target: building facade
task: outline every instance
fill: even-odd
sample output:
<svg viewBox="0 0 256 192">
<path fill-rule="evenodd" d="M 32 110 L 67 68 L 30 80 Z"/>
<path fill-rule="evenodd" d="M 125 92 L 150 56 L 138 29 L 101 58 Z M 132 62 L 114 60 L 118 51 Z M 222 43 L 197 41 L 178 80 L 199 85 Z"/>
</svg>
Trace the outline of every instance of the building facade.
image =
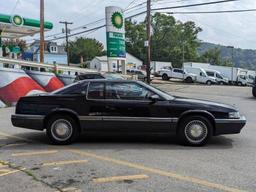
<svg viewBox="0 0 256 192">
<path fill-rule="evenodd" d="M 67 64 L 67 53 L 64 45 L 59 45 L 55 42 L 47 41 L 45 41 L 44 59 L 44 63 L 51 64 L 57 63 L 58 64 Z M 35 41 L 30 45 L 29 50 L 24 53 L 23 59 L 28 60 L 39 62 L 40 62 L 40 41 Z"/>
<path fill-rule="evenodd" d="M 108 70 L 108 63 L 107 56 L 102 56 L 98 57 L 95 57 L 90 63 L 90 69 L 99 71 L 103 72 L 107 72 Z M 136 69 L 142 66 L 143 64 L 143 62 L 139 59 L 128 53 L 126 53 L 126 68 L 129 69 L 133 68 Z M 118 65 L 117 61 L 112 61 L 113 72 L 114 71 L 121 71 L 121 63 Z"/>
</svg>

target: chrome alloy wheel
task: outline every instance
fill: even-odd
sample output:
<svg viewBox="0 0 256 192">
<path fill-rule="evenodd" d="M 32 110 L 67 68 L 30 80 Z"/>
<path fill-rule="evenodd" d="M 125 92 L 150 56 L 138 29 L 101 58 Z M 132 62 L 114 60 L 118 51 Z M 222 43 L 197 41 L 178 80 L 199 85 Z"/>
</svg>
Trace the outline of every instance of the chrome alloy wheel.
<svg viewBox="0 0 256 192">
<path fill-rule="evenodd" d="M 52 137 L 58 141 L 65 141 L 69 139 L 72 135 L 73 133 L 73 129 L 72 124 L 68 121 L 64 119 L 59 119 L 55 121 L 54 121 L 52 125 L 51 126 L 51 131 Z"/>
<path fill-rule="evenodd" d="M 208 130 L 207 125 L 203 122 L 199 120 L 193 120 L 186 125 L 185 130 L 185 135 L 188 141 L 193 144 L 198 144 L 202 142 L 207 138 L 208 134 Z"/>
</svg>

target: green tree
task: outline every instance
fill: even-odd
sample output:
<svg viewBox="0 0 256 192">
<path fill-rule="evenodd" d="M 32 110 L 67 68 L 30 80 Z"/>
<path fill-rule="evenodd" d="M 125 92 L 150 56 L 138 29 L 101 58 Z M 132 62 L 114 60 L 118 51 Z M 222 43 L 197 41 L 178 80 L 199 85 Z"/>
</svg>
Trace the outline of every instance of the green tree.
<svg viewBox="0 0 256 192">
<path fill-rule="evenodd" d="M 91 60 L 96 56 L 101 56 L 105 53 L 104 50 L 104 45 L 95 39 L 85 38 L 80 37 L 70 43 L 69 49 L 70 53 L 70 57 L 71 63 L 79 63 L 82 61 L 80 60 L 87 61 Z"/>
<path fill-rule="evenodd" d="M 222 65 L 221 60 L 221 51 L 220 49 L 215 47 L 216 48 L 210 49 L 206 51 L 200 56 L 199 61 L 202 62 L 209 63 L 213 65 Z"/>
<path fill-rule="evenodd" d="M 158 13 L 156 13 L 152 18 L 152 27 L 153 31 L 152 38 L 152 60 L 158 61 L 162 61 L 173 62 L 174 66 L 181 67 L 183 58 L 183 47 L 184 51 L 185 61 L 198 59 L 197 48 L 200 46 L 197 40 L 197 36 L 201 29 L 202 28 L 197 27 L 194 22 L 187 22 L 183 23 L 179 21 L 177 21 L 174 17 Z M 126 43 L 127 51 L 132 54 L 144 61 L 146 64 L 146 50 L 144 46 L 144 42 L 147 38 L 146 34 L 145 21 L 140 23 L 128 21 L 126 24 Z"/>
</svg>

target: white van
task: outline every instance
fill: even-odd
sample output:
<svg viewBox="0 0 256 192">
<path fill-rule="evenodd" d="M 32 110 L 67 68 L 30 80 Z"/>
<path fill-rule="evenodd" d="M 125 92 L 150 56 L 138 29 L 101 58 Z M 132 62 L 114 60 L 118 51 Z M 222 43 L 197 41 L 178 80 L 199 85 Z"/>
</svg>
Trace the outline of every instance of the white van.
<svg viewBox="0 0 256 192">
<path fill-rule="evenodd" d="M 196 79 L 198 83 L 201 83 L 209 85 L 216 84 L 217 82 L 215 78 L 213 77 L 208 76 L 205 70 L 201 68 L 197 68 L 187 67 L 185 68 L 186 72 L 190 73 L 195 74 L 197 75 L 197 79 Z"/>
<path fill-rule="evenodd" d="M 229 82 L 228 78 L 223 75 L 219 72 L 215 70 L 212 70 L 206 69 L 206 72 L 208 76 L 213 77 L 216 79 L 218 84 L 222 85 L 226 84 L 225 85 L 229 84 Z"/>
</svg>

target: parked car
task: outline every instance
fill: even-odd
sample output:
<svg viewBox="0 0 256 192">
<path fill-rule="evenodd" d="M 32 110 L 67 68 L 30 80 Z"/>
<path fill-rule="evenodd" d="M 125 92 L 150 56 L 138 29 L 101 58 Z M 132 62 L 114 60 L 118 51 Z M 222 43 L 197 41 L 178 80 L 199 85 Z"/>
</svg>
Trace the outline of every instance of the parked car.
<svg viewBox="0 0 256 192">
<path fill-rule="evenodd" d="M 229 81 L 227 77 L 223 77 L 225 76 L 223 75 L 219 72 L 215 70 L 211 70 L 207 69 L 206 71 L 207 75 L 216 79 L 217 83 L 221 85 L 225 85 L 229 84 Z"/>
<path fill-rule="evenodd" d="M 164 69 L 160 70 L 160 74 L 162 77 L 162 79 L 166 81 L 172 79 L 181 79 L 188 83 L 192 83 L 196 81 L 197 76 L 195 74 L 189 73 L 181 69 L 175 68 L 167 68 L 169 69 Z"/>
<path fill-rule="evenodd" d="M 256 96 L 256 79 L 255 77 L 254 83 L 252 89 L 252 93 L 255 98 Z"/>
<path fill-rule="evenodd" d="M 135 69 L 128 69 L 127 71 L 127 75 L 137 75 L 138 76 L 138 80 L 146 82 L 147 81 L 147 77 L 146 72 L 141 70 Z M 154 76 L 152 75 L 150 75 L 150 79 L 153 80 Z"/>
<path fill-rule="evenodd" d="M 125 133 L 176 134 L 182 144 L 197 146 L 205 145 L 211 137 L 224 134 L 238 134 L 246 123 L 246 119 L 238 113 L 240 112 L 232 106 L 206 101 L 172 96 L 160 90 L 139 81 L 129 81 L 125 80 L 121 81 L 99 80 L 86 80 L 78 82 L 46 95 L 32 96 L 24 97 L 19 100 L 16 107 L 16 113 L 11 117 L 12 123 L 15 127 L 19 127 L 37 130 L 41 131 L 46 130 L 47 135 L 53 144 L 69 144 L 75 141 L 81 133 Z"/>
<path fill-rule="evenodd" d="M 124 80 L 124 78 L 120 75 L 122 74 L 112 73 L 85 73 L 83 74 L 77 75 L 74 81 L 75 82 L 83 80 L 94 79 L 101 79 L 116 80 Z"/>
<path fill-rule="evenodd" d="M 201 83 L 209 85 L 215 84 L 217 83 L 216 78 L 208 76 L 205 70 L 201 68 L 196 68 L 189 67 L 185 68 L 186 71 L 190 73 L 195 74 L 197 75 L 197 79 L 196 79 L 198 83 Z"/>
</svg>

